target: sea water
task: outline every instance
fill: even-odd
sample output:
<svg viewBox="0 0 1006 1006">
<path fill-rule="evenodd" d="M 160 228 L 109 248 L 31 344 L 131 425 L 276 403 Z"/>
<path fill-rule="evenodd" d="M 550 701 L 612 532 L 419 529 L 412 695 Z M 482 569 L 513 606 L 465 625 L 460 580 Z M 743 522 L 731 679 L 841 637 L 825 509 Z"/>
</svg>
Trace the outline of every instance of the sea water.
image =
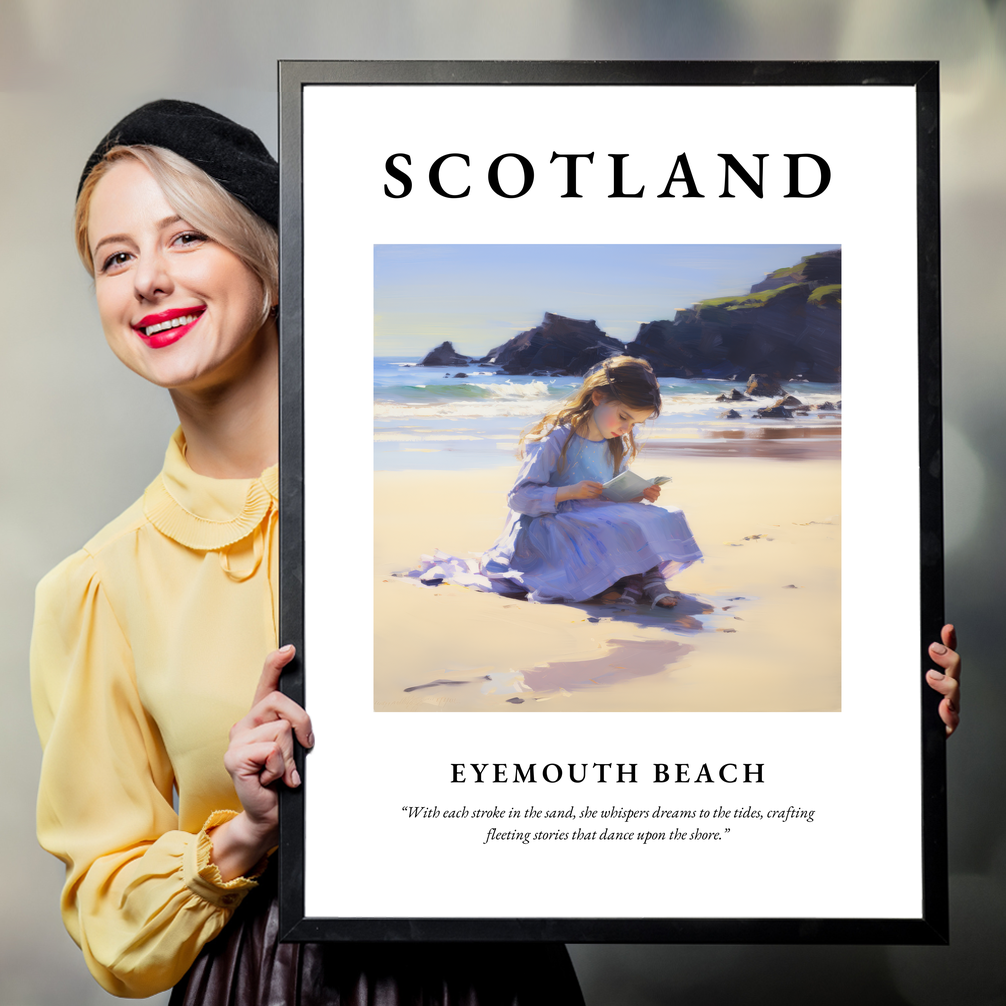
<svg viewBox="0 0 1006 1006">
<path fill-rule="evenodd" d="M 421 357 L 376 357 L 374 365 L 375 470 L 451 469 L 515 465 L 520 434 L 582 385 L 582 378 L 497 375 L 495 368 L 478 366 L 418 367 Z M 787 419 L 752 418 L 755 409 L 774 404 L 774 399 L 759 399 L 749 402 L 716 402 L 715 397 L 737 388 L 743 392 L 746 383 L 705 379 L 659 378 L 663 404 L 660 416 L 637 428 L 636 437 L 642 451 L 723 447 L 738 450 L 737 441 L 812 438 L 817 442 L 840 438 L 840 413 L 816 412 Z M 808 406 L 841 399 L 841 385 L 785 381 L 786 390 Z M 739 420 L 720 419 L 721 414 L 734 407 L 742 416 Z"/>
</svg>

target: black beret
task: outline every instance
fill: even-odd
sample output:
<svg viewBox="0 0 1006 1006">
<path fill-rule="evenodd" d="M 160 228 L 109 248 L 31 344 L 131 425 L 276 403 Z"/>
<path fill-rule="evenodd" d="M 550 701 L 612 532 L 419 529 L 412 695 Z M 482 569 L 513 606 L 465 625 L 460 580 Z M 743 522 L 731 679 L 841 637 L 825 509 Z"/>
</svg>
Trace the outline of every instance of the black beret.
<svg viewBox="0 0 1006 1006">
<path fill-rule="evenodd" d="M 279 166 L 255 133 L 228 118 L 198 104 L 174 99 L 161 99 L 144 105 L 129 114 L 111 129 L 88 159 L 78 186 L 78 196 L 89 173 L 113 146 L 149 145 L 169 149 L 199 167 L 252 211 L 277 229 L 279 218 Z"/>
</svg>

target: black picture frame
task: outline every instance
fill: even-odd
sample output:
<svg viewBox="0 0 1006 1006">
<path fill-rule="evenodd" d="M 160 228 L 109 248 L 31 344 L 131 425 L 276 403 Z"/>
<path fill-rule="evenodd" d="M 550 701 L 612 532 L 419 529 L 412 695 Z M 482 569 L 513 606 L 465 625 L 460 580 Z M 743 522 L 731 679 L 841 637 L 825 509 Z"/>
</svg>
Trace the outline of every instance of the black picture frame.
<svg viewBox="0 0 1006 1006">
<path fill-rule="evenodd" d="M 676 943 L 938 944 L 948 942 L 948 908 L 944 730 L 936 712 L 939 698 L 924 683 L 928 642 L 939 638 L 944 606 L 943 583 L 940 342 L 939 115 L 939 65 L 933 62 L 623 62 L 281 61 L 279 68 L 281 194 L 280 220 L 281 446 L 281 567 L 280 640 L 296 644 L 299 653 L 282 678 L 283 691 L 311 711 L 310 650 L 305 647 L 305 580 L 304 507 L 304 374 L 302 106 L 305 87 L 410 85 L 434 88 L 471 85 L 500 88 L 536 85 L 680 87 L 684 86 L 913 88 L 916 111 L 919 453 L 921 635 L 917 641 L 922 720 L 920 727 L 921 811 L 917 837 L 922 849 L 922 904 L 917 918 L 442 918 L 316 917 L 305 914 L 305 811 L 312 797 L 311 758 L 296 752 L 304 787 L 282 791 L 279 861 L 281 932 L 287 941 L 410 940 L 441 941 L 526 941 Z"/>
</svg>

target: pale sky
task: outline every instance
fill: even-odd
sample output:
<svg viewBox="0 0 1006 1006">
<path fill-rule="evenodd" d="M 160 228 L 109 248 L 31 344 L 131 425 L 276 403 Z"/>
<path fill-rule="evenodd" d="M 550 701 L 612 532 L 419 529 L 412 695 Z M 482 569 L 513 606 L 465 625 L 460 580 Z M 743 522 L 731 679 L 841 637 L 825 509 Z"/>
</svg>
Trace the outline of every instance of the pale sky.
<svg viewBox="0 0 1006 1006">
<path fill-rule="evenodd" d="M 447 339 L 461 355 L 482 355 L 520 332 L 540 324 L 546 311 L 581 319 L 592 319 L 609 335 L 626 342 L 633 340 L 641 323 L 674 317 L 674 312 L 705 298 L 743 294 L 773 270 L 796 264 L 803 256 L 840 247 L 838 242 L 799 245 L 375 245 L 375 356 L 421 356 Z"/>
</svg>

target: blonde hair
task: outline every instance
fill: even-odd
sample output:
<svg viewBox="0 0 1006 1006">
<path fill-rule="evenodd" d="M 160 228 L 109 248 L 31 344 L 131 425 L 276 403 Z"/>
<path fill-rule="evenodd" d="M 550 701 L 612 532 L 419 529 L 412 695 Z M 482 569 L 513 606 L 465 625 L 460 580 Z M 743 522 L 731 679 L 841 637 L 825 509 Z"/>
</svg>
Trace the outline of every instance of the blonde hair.
<svg viewBox="0 0 1006 1006">
<path fill-rule="evenodd" d="M 623 355 L 608 358 L 587 374 L 580 389 L 568 397 L 521 436 L 519 443 L 520 454 L 524 457 L 526 441 L 539 441 L 560 426 L 568 425 L 573 433 L 583 434 L 594 408 L 593 395 L 598 390 L 606 401 L 616 400 L 629 409 L 636 410 L 651 409 L 651 417 L 659 416 L 661 405 L 659 385 L 650 364 L 642 359 Z M 607 442 L 613 465 L 613 475 L 617 473 L 623 457 L 627 454 L 630 461 L 635 457 L 638 449 L 632 429 L 623 437 L 611 437 Z M 570 438 L 566 439 L 560 455 L 558 470 L 563 468 Z"/>
<path fill-rule="evenodd" d="M 170 207 L 189 224 L 238 256 L 259 279 L 263 288 L 262 324 L 266 320 L 278 298 L 278 235 L 274 228 L 225 190 L 220 184 L 192 162 L 168 149 L 155 146 L 135 145 L 112 147 L 90 172 L 81 189 L 76 204 L 74 221 L 75 241 L 79 257 L 93 279 L 95 270 L 88 239 L 90 202 L 98 182 L 118 160 L 134 159 L 146 167 L 160 187 Z"/>
</svg>

